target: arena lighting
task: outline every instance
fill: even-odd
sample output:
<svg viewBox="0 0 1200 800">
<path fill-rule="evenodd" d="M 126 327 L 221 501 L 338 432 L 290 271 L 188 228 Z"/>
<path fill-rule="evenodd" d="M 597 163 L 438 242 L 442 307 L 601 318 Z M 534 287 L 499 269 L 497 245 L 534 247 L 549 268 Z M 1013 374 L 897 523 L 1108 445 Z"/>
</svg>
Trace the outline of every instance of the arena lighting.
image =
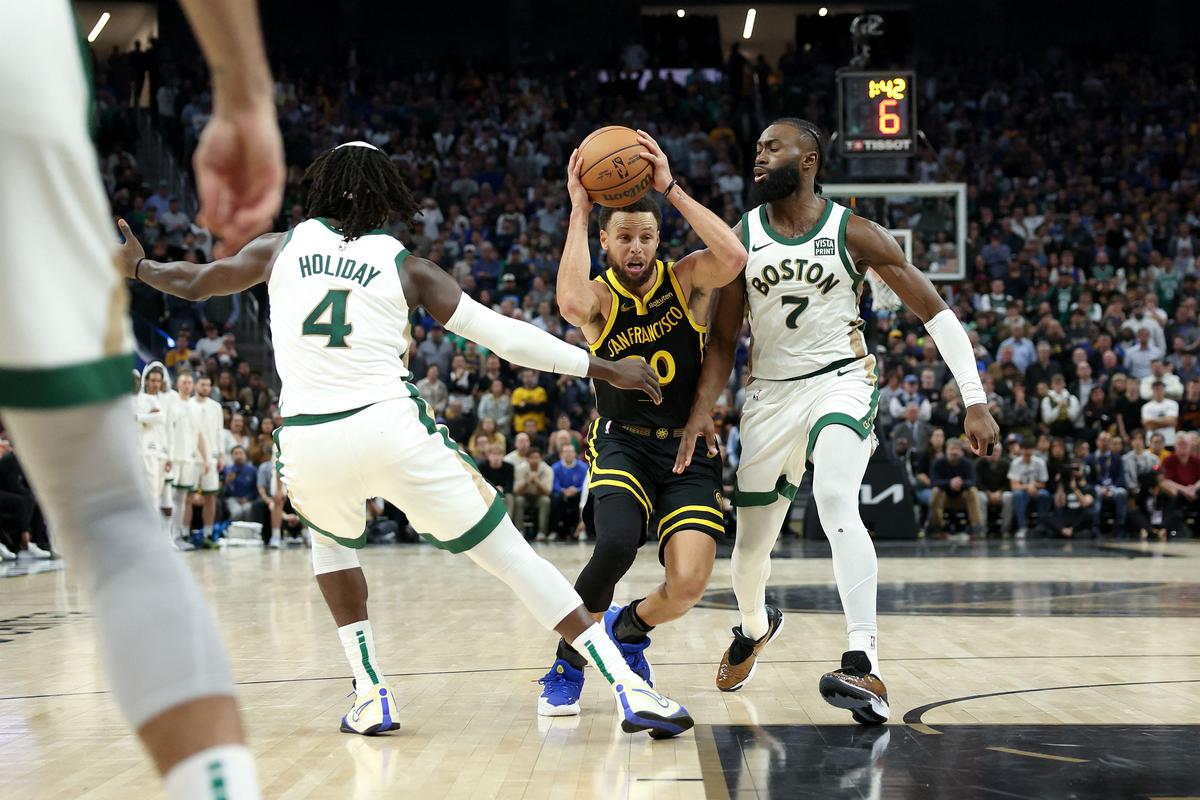
<svg viewBox="0 0 1200 800">
<path fill-rule="evenodd" d="M 756 9 L 750 7 L 747 11 L 745 23 L 743 31 L 743 38 L 748 40 L 752 36 L 756 14 Z"/>
<path fill-rule="evenodd" d="M 817 14 L 821 17 L 827 16 L 828 12 L 828 7 L 820 7 Z"/>
<path fill-rule="evenodd" d="M 684 18 L 686 14 L 686 12 L 684 9 L 680 8 L 681 9 L 677 9 L 676 14 L 678 18 Z"/>
<path fill-rule="evenodd" d="M 102 13 L 95 25 L 87 37 L 87 41 L 90 43 L 94 43 L 112 16 L 108 11 Z"/>
</svg>

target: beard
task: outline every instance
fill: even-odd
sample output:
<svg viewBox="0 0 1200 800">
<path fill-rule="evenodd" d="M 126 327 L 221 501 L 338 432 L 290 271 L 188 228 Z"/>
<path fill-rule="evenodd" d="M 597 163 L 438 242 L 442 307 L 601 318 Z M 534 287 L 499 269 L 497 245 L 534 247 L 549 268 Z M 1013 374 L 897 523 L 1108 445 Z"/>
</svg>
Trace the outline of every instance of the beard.
<svg viewBox="0 0 1200 800">
<path fill-rule="evenodd" d="M 793 194 L 799 189 L 802 179 L 799 158 L 791 164 L 779 167 L 768 171 L 765 178 L 761 181 L 752 183 L 749 195 L 751 207 L 784 199 Z"/>
<path fill-rule="evenodd" d="M 623 265 L 615 260 L 610 253 L 606 251 L 605 256 L 606 266 L 612 269 L 621 284 L 626 288 L 632 291 L 638 290 L 643 286 L 654 276 L 655 258 L 647 258 L 643 269 L 635 275 L 626 271 Z"/>
</svg>

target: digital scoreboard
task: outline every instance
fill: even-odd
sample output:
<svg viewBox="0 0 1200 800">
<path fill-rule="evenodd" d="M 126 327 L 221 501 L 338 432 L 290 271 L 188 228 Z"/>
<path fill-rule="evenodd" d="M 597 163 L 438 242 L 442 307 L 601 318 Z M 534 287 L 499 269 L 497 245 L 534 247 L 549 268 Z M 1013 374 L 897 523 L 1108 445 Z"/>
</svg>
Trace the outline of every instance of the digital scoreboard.
<svg viewBox="0 0 1200 800">
<path fill-rule="evenodd" d="M 891 157 L 910 157 L 915 153 L 916 121 L 915 96 L 916 92 L 915 73 L 911 71 L 847 71 L 838 73 L 839 109 L 839 150 L 846 157 L 886 156 Z"/>
</svg>

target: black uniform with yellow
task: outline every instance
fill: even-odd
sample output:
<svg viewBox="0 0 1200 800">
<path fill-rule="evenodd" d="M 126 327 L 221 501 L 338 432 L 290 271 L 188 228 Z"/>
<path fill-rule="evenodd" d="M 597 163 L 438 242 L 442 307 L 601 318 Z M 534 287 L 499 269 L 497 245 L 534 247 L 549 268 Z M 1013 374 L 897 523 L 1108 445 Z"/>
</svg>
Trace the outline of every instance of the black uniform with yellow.
<svg viewBox="0 0 1200 800">
<path fill-rule="evenodd" d="M 709 458 L 702 438 L 698 438 L 692 463 L 681 476 L 673 472 L 679 437 L 691 410 L 700 374 L 707 328 L 693 319 L 671 263 L 657 261 L 655 282 L 644 298 L 636 297 L 621 285 L 611 269 L 595 279 L 608 285 L 612 298 L 605 328 L 590 350 L 598 357 L 611 360 L 637 356 L 646 360 L 658 373 L 663 395 L 661 404 L 655 405 L 638 391 L 621 390 L 599 381 L 595 385 L 600 418 L 594 421 L 588 435 L 589 499 L 584 518 L 594 532 L 594 504 L 615 493 L 631 494 L 644 513 L 641 542 L 645 542 L 651 524 L 658 535 L 660 562 L 667 542 L 677 530 L 696 529 L 718 538 L 725 532 L 720 504 L 721 464 L 719 456 Z"/>
</svg>

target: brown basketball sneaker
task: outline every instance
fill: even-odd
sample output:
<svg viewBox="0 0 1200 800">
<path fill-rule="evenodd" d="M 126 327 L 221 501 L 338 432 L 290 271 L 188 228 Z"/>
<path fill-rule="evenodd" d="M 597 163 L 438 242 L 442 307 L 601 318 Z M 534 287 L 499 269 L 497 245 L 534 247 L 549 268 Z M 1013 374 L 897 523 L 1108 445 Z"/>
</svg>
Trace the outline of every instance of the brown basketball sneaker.
<svg viewBox="0 0 1200 800">
<path fill-rule="evenodd" d="M 835 707 L 849 709 L 854 719 L 861 724 L 882 724 L 888 720 L 890 712 L 886 687 L 880 678 L 871 672 L 871 661 L 864 651 L 849 651 L 843 653 L 840 669 L 827 673 L 820 679 L 819 690 L 826 701 Z"/>
<path fill-rule="evenodd" d="M 716 684 L 718 689 L 725 692 L 732 692 L 741 688 L 750 681 L 754 674 L 759 656 L 765 647 L 777 637 L 783 626 L 783 614 L 776 606 L 765 604 L 768 620 L 768 632 L 756 641 L 742 634 L 740 626 L 732 628 L 734 640 L 724 653 L 717 672 Z"/>
</svg>

